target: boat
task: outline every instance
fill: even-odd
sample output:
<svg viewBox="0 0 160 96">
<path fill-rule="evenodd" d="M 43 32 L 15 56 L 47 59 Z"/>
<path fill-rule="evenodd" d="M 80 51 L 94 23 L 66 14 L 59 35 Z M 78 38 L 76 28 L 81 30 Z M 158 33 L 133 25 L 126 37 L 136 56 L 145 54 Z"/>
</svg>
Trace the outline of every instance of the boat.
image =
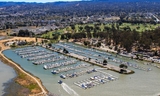
<svg viewBox="0 0 160 96">
<path fill-rule="evenodd" d="M 62 74 L 59 76 L 64 79 L 66 79 L 66 76 Z"/>
<path fill-rule="evenodd" d="M 47 65 L 44 65 L 43 67 L 46 71 L 47 69 Z"/>
<path fill-rule="evenodd" d="M 84 84 L 82 84 L 81 87 L 85 89 L 87 89 L 87 86 Z"/>
<path fill-rule="evenodd" d="M 147 71 L 151 71 L 153 69 L 149 68 L 148 67 Z"/>
<path fill-rule="evenodd" d="M 63 83 L 62 80 L 58 80 L 58 83 L 61 84 Z"/>
<path fill-rule="evenodd" d="M 115 79 L 112 77 L 108 76 L 108 80 L 109 80 L 113 81 Z"/>
<path fill-rule="evenodd" d="M 52 70 L 51 73 L 53 74 L 57 74 L 60 73 L 56 70 Z"/>
<path fill-rule="evenodd" d="M 97 72 L 97 70 L 95 68 L 91 71 L 96 72 Z"/>
<path fill-rule="evenodd" d="M 100 82 L 104 84 L 105 83 L 103 79 L 100 79 Z"/>
<path fill-rule="evenodd" d="M 90 77 L 90 80 L 95 80 L 95 78 L 94 77 Z"/>
</svg>

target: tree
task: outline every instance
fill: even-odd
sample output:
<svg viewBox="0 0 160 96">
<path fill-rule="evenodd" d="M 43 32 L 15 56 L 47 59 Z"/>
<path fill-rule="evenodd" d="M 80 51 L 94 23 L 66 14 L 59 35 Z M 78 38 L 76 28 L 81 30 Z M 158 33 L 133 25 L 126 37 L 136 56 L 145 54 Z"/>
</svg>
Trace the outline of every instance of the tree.
<svg viewBox="0 0 160 96">
<path fill-rule="evenodd" d="M 83 28 L 81 25 L 79 28 L 79 29 L 82 33 Z"/>
<path fill-rule="evenodd" d="M 59 38 L 59 34 L 52 34 L 54 40 L 58 40 Z"/>
<path fill-rule="evenodd" d="M 84 27 L 87 33 L 92 31 L 90 30 L 93 30 L 93 27 L 87 25 Z"/>
<path fill-rule="evenodd" d="M 27 37 L 35 35 L 33 32 L 29 32 L 28 30 L 19 30 L 18 35 L 18 36 Z"/>
<path fill-rule="evenodd" d="M 67 53 L 65 54 L 69 53 L 68 50 L 67 51 L 64 47 L 63 52 L 63 53 Z"/>
<path fill-rule="evenodd" d="M 123 69 L 127 69 L 128 67 L 128 66 L 124 64 L 120 64 L 119 67 Z"/>
<path fill-rule="evenodd" d="M 86 38 L 86 33 L 82 32 L 80 33 L 74 33 L 72 36 L 73 39 L 79 39 Z"/>
<path fill-rule="evenodd" d="M 124 64 L 121 64 L 119 65 L 120 69 L 120 73 L 126 73 L 127 72 L 126 68 L 127 70 L 128 66 Z"/>
<path fill-rule="evenodd" d="M 108 63 L 106 59 L 104 59 L 103 64 L 103 65 L 107 65 L 107 63 Z"/>
<path fill-rule="evenodd" d="M 38 40 L 37 37 L 35 38 L 37 43 Z"/>
<path fill-rule="evenodd" d="M 52 44 L 50 43 L 48 43 L 49 48 L 52 47 Z"/>
<path fill-rule="evenodd" d="M 91 43 L 88 41 L 84 41 L 84 45 L 87 46 Z"/>
<path fill-rule="evenodd" d="M 96 47 L 100 47 L 101 46 L 101 42 L 98 42 L 96 45 Z"/>
<path fill-rule="evenodd" d="M 11 45 L 9 46 L 11 47 L 16 47 L 16 43 L 15 42 Z"/>
<path fill-rule="evenodd" d="M 72 30 L 75 30 L 75 25 L 70 25 Z"/>
<path fill-rule="evenodd" d="M 61 35 L 61 39 L 68 39 L 66 40 L 71 39 L 71 33 L 65 33 Z"/>
</svg>

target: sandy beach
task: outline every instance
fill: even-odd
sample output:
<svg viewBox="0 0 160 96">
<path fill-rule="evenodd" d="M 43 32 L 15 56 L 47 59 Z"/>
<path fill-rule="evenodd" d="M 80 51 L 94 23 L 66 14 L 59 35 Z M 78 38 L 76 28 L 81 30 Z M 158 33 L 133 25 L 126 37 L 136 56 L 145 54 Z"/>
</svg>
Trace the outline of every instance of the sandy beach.
<svg viewBox="0 0 160 96">
<path fill-rule="evenodd" d="M 1 47 L 0 54 L 3 60 L 5 60 L 5 63 L 9 64 L 11 66 L 15 69 L 18 74 L 18 75 L 15 81 L 21 85 L 24 86 L 29 86 L 29 84 L 36 84 L 40 87 L 35 89 L 30 90 L 31 92 L 30 91 L 30 96 L 45 96 L 48 92 L 44 86 L 42 84 L 40 80 L 41 79 L 36 78 L 38 77 L 33 76 L 29 73 L 28 73 L 25 71 L 17 64 L 5 57 L 2 52 L 5 50 L 9 49 L 10 48 L 9 46 L 5 46 L 4 43 L 4 42 L 8 41 L 17 40 L 26 40 L 27 42 L 34 41 L 34 42 L 36 41 L 35 38 L 23 37 L 14 37 L 10 39 L 8 39 L 0 40 L 0 45 Z M 26 79 L 25 77 L 25 80 L 18 78 L 19 77 L 21 76 L 19 75 L 23 75 L 21 74 L 25 75 Z M 38 39 L 38 42 L 42 41 L 40 40 L 42 39 Z"/>
</svg>

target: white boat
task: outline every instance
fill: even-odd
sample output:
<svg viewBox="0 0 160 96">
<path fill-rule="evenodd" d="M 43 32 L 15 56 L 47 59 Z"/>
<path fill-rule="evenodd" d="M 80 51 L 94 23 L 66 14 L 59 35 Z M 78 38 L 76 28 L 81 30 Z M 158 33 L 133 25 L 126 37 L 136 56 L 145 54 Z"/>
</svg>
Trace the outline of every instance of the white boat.
<svg viewBox="0 0 160 96">
<path fill-rule="evenodd" d="M 66 79 L 66 76 L 62 74 L 59 76 L 64 79 Z"/>
</svg>

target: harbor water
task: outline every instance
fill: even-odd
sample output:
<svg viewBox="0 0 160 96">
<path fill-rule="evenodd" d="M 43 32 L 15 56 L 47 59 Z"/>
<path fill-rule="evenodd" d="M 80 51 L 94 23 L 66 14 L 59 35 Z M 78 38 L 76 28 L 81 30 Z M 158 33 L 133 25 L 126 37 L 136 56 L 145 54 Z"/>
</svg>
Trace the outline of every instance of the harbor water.
<svg viewBox="0 0 160 96">
<path fill-rule="evenodd" d="M 23 69 L 31 73 L 41 79 L 41 80 L 43 84 L 50 93 L 56 94 L 62 96 L 158 96 L 156 95 L 160 93 L 160 68 L 158 68 L 159 64 L 149 64 L 145 62 L 134 60 L 120 56 L 116 56 L 116 55 L 93 49 L 84 48 L 80 46 L 76 45 L 72 43 L 59 43 L 57 44 L 53 44 L 54 48 L 61 48 L 61 49 L 65 48 L 71 52 L 77 53 L 77 54 L 90 57 L 95 59 L 99 58 L 100 61 L 104 59 L 105 58 L 109 58 L 111 59 L 107 59 L 108 63 L 117 66 L 119 66 L 119 61 L 124 62 L 129 62 L 126 64 L 129 64 L 133 66 L 128 66 L 128 68 L 136 72 L 134 74 L 126 75 L 117 73 L 109 70 L 103 69 L 97 66 L 93 66 L 93 65 L 86 68 L 81 68 L 73 70 L 62 71 L 61 73 L 57 74 L 52 74 L 51 71 L 54 70 L 58 70 L 63 69 L 67 66 L 61 66 L 57 68 L 53 68 L 46 70 L 44 70 L 43 66 L 49 64 L 55 64 L 55 63 L 59 64 L 63 62 L 67 60 L 76 60 L 73 58 L 69 57 L 65 60 L 64 59 L 51 62 L 45 62 L 42 64 L 35 65 L 33 62 L 42 60 L 40 56 L 31 61 L 30 61 L 26 59 L 30 57 L 23 58 L 15 52 L 15 49 L 5 50 L 3 53 L 4 55 L 20 65 Z M 62 74 L 69 74 L 77 72 L 88 69 L 91 69 L 89 68 L 98 69 L 108 74 L 110 74 L 116 77 L 119 79 L 95 86 L 91 88 L 84 89 L 75 85 L 74 83 L 76 82 L 83 81 L 91 77 L 101 75 L 102 73 L 100 72 L 86 73 L 82 75 L 76 77 L 63 79 L 59 77 Z M 79 64 L 83 64 L 90 65 L 90 64 L 83 61 L 79 61 L 75 64 L 67 65 L 68 68 Z M 51 52 L 57 56 L 65 56 L 61 54 L 55 52 Z M 18 54 L 31 54 L 29 53 L 25 53 L 18 48 L 17 51 L 22 52 Z M 41 50 L 50 51 L 41 47 L 37 47 Z M 62 80 L 63 82 L 62 84 L 58 84 L 58 80 Z M 46 60 L 51 60 L 51 58 L 50 58 Z M 32 49 L 33 53 L 35 52 Z M 76 51 L 79 50 L 81 51 Z"/>
<path fill-rule="evenodd" d="M 1 75 L 0 83 L 0 87 L 1 85 L 0 90 L 0 95 L 2 96 L 4 94 L 4 90 L 5 86 L 4 84 L 11 81 L 15 76 L 16 78 L 16 74 L 14 70 L 14 69 L 0 61 L 0 77 Z"/>
</svg>

